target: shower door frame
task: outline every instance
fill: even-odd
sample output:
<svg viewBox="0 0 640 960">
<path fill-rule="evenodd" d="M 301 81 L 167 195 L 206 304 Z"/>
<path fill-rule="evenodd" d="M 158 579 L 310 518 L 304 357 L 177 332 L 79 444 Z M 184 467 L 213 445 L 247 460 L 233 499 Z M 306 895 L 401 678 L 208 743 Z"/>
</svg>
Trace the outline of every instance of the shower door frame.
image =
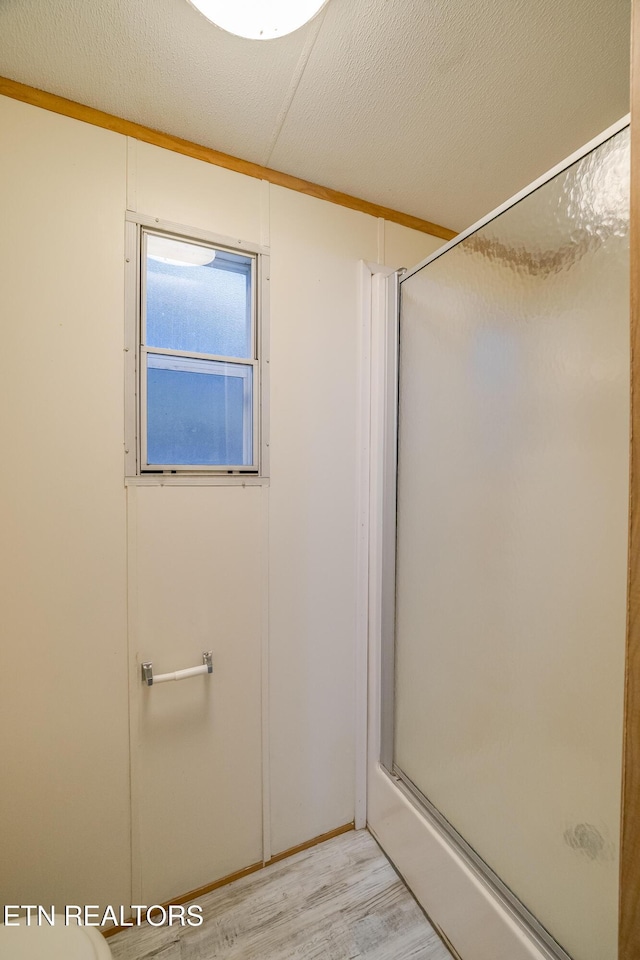
<svg viewBox="0 0 640 960">
<path fill-rule="evenodd" d="M 399 358 L 401 287 L 404 282 L 524 199 L 630 125 L 628 114 L 500 206 L 451 240 L 410 270 L 401 271 L 388 279 L 384 387 L 385 394 L 382 463 L 383 504 L 381 522 L 380 641 L 380 689 L 379 765 L 381 769 L 420 811 L 436 830 L 443 835 L 473 872 L 477 873 L 493 896 L 530 939 L 541 957 L 551 960 L 573 960 L 570 956 L 440 812 L 394 762 L 395 680 L 396 521 L 397 505 Z M 627 956 L 620 951 L 618 960 L 627 960 Z M 640 622 L 636 628 L 640 635 Z M 640 9 L 640 0 L 635 8 Z"/>
</svg>

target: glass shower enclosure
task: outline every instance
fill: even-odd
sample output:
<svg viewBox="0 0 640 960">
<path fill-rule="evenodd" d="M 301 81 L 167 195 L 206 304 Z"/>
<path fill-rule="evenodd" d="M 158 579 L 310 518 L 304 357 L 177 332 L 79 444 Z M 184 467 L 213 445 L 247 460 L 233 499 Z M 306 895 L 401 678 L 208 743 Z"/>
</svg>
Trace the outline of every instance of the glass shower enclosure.
<svg viewBox="0 0 640 960">
<path fill-rule="evenodd" d="M 623 121 L 579 155 L 398 279 L 397 450 L 393 451 L 394 490 L 387 500 L 393 537 L 387 587 L 387 673 L 383 681 L 382 761 L 521 915 L 551 955 L 576 960 L 603 960 L 617 956 L 617 904 L 626 593 L 629 443 L 629 130 Z"/>
</svg>

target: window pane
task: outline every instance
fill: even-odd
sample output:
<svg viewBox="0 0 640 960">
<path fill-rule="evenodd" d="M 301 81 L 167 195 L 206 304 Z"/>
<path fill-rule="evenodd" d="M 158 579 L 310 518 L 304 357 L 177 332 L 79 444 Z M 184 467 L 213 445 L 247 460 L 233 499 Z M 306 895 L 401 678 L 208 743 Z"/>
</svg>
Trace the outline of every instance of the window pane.
<svg viewBox="0 0 640 960">
<path fill-rule="evenodd" d="M 234 357 L 253 358 L 251 339 L 251 258 L 179 240 L 148 234 L 147 239 L 146 278 L 146 344 L 153 347 Z"/>
<path fill-rule="evenodd" d="M 149 354 L 147 358 L 147 460 L 149 465 L 248 465 L 252 465 L 253 435 L 252 412 L 253 372 L 252 366 Z"/>
</svg>

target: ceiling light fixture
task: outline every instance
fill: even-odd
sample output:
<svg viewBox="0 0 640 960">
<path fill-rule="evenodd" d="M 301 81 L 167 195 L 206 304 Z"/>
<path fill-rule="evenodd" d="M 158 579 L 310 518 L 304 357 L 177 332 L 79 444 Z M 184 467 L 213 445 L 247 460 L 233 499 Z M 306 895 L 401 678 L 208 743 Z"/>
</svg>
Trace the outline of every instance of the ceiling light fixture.
<svg viewBox="0 0 640 960">
<path fill-rule="evenodd" d="M 262 40 L 272 39 L 287 35 L 298 29 L 312 19 L 326 4 L 329 0 L 189 0 L 209 20 L 226 31 L 244 38 Z"/>
</svg>

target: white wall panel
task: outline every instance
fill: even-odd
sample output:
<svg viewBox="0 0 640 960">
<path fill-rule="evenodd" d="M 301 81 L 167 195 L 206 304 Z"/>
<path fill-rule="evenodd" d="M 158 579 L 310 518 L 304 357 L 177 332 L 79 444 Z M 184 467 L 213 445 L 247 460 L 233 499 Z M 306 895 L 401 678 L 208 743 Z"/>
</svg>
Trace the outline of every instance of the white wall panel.
<svg viewBox="0 0 640 960">
<path fill-rule="evenodd" d="M 356 432 L 359 259 L 376 259 L 377 228 L 375 219 L 279 188 L 271 187 L 271 343 L 272 371 L 270 557 L 270 664 L 272 843 L 274 853 L 354 819 L 354 666 L 356 555 Z"/>
<path fill-rule="evenodd" d="M 135 633 L 132 638 L 136 722 L 136 800 L 140 843 L 141 903 L 159 903 L 262 860 L 261 675 L 262 487 L 164 487 L 128 488 L 133 503 L 129 521 L 135 525 L 134 571 Z M 156 674 L 201 664 L 205 650 L 213 650 L 214 674 L 147 687 L 138 679 L 141 661 L 151 660 Z"/>
<path fill-rule="evenodd" d="M 4 903 L 129 903 L 130 887 L 127 676 L 126 661 L 126 553 L 125 494 L 122 479 L 123 376 L 122 338 L 125 142 L 122 137 L 0 97 L 0 124 L 4 148 L 0 153 L 0 286 L 2 302 L 2 332 L 0 420 L 5 468 L 1 475 L 2 653 L 0 676 L 2 788 L 0 795 L 0 895 Z"/>
<path fill-rule="evenodd" d="M 262 678 L 263 612 L 268 600 L 264 595 L 266 552 L 262 515 L 268 488 L 209 486 L 130 487 L 135 535 L 131 542 L 136 609 L 132 612 L 132 658 L 134 709 L 138 727 L 133 742 L 137 808 L 135 862 L 143 902 L 168 899 L 258 862 L 263 858 Z M 141 214 L 229 237 L 232 242 L 259 242 L 263 234 L 260 181 L 149 145 L 129 140 L 128 201 Z M 203 649 L 214 650 L 214 675 L 146 691 L 136 679 L 140 660 L 152 659 L 159 673 L 199 663 Z M 166 834 L 162 847 L 156 840 Z"/>
<path fill-rule="evenodd" d="M 228 236 L 237 240 L 260 242 L 260 180 L 244 176 L 234 172 L 142 142 L 129 140 L 132 145 L 129 163 L 130 183 L 135 183 L 135 210 L 143 214 Z"/>
<path fill-rule="evenodd" d="M 359 260 L 376 260 L 378 227 L 376 219 L 2 98 L 3 146 L 0 185 L 3 325 L 2 420 L 6 464 L 2 478 L 3 570 L 2 746 L 6 788 L 0 796 L 2 894 L 6 902 L 125 903 L 175 895 L 260 859 L 263 811 L 267 819 L 264 850 L 275 853 L 354 819 L 354 655 L 356 606 L 357 396 Z M 129 754 L 127 686 L 127 502 L 123 479 L 124 212 L 127 205 L 138 212 L 242 240 L 265 243 L 272 232 L 272 478 L 270 487 L 129 487 L 129 654 L 133 756 Z M 143 690 L 136 660 L 150 658 L 158 671 L 185 667 L 209 645 L 214 649 L 214 677 Z M 388 234 L 388 257 L 413 262 L 439 242 L 392 225 Z M 270 607 L 271 730 L 267 739 L 265 661 Z M 130 825 L 129 761 L 135 795 Z"/>
<path fill-rule="evenodd" d="M 408 269 L 416 265 L 440 247 L 445 241 L 427 234 L 404 227 L 394 222 L 384 221 L 384 264 L 395 268 L 404 267 Z"/>
</svg>

